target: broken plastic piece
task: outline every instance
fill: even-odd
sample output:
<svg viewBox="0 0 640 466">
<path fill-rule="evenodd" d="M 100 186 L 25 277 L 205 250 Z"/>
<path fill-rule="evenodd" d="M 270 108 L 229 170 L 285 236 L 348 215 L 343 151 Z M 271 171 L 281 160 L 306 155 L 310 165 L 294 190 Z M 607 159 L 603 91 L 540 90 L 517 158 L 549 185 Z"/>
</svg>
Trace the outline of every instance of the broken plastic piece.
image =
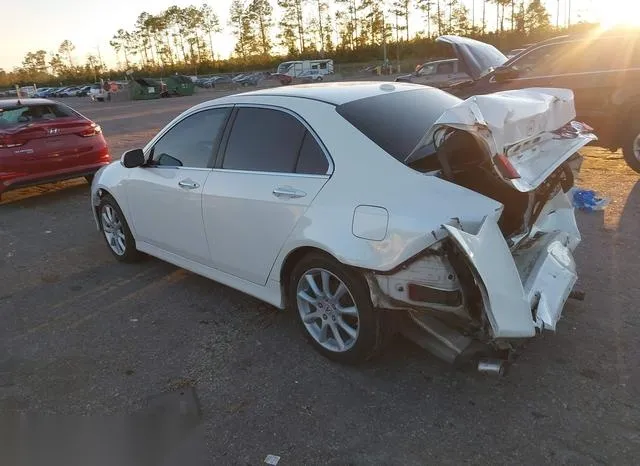
<svg viewBox="0 0 640 466">
<path fill-rule="evenodd" d="M 585 190 L 576 188 L 572 188 L 569 193 L 568 193 L 574 207 L 589 212 L 602 210 L 610 203 L 609 199 L 598 197 L 594 191 L 590 190 Z"/>
<path fill-rule="evenodd" d="M 268 454 L 270 455 L 267 455 L 264 461 L 265 463 L 273 466 L 277 465 L 280 459 L 280 456 L 274 455 Z"/>
</svg>

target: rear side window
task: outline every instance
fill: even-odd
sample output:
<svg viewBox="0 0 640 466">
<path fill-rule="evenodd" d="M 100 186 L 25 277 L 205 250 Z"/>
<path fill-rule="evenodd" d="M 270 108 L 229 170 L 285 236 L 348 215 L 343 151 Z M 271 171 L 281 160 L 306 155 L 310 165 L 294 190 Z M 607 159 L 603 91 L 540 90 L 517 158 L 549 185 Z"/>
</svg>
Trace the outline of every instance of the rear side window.
<svg viewBox="0 0 640 466">
<path fill-rule="evenodd" d="M 321 175 L 327 173 L 329 166 L 327 159 L 318 143 L 310 132 L 306 131 L 299 154 L 296 167 L 296 173 L 313 174 Z"/>
<path fill-rule="evenodd" d="M 424 89 L 388 93 L 353 101 L 336 107 L 337 112 L 366 136 L 393 157 L 402 161 L 411 153 L 425 133 L 434 123 L 443 112 L 459 103 L 461 99 L 438 89 L 424 87 Z"/>
<path fill-rule="evenodd" d="M 449 74 L 453 73 L 454 69 L 454 66 L 452 62 L 448 62 L 446 63 L 442 63 L 438 65 L 438 69 L 437 73 L 440 74 Z"/>
<path fill-rule="evenodd" d="M 304 125 L 290 114 L 277 110 L 272 109 L 243 107 L 238 110 L 228 142 L 226 149 L 222 168 L 227 169 L 268 172 L 286 173 L 326 174 L 328 166 L 327 159 L 314 137 L 309 133 Z"/>
<path fill-rule="evenodd" d="M 596 40 L 585 44 L 575 55 L 582 54 L 580 65 L 580 71 L 596 71 L 619 70 L 631 68 L 640 68 L 640 48 L 638 41 L 635 37 L 622 37 L 608 40 L 604 39 Z"/>
</svg>

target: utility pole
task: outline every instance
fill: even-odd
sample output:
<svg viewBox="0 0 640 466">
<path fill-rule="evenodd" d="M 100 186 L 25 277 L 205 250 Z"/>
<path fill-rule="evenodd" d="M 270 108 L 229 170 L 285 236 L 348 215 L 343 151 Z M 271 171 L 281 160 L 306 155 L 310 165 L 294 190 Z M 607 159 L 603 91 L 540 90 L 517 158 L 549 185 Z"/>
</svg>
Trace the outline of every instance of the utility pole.
<svg viewBox="0 0 640 466">
<path fill-rule="evenodd" d="M 388 58 L 387 57 L 387 51 L 386 34 L 387 30 L 386 29 L 387 27 L 385 19 L 385 15 L 383 13 L 382 18 L 382 27 L 383 35 L 382 39 L 383 43 L 383 67 L 385 70 L 388 68 L 387 63 Z"/>
<path fill-rule="evenodd" d="M 571 25 L 571 0 L 568 0 L 568 4 L 567 21 L 567 27 L 570 27 Z"/>
<path fill-rule="evenodd" d="M 400 52 L 399 31 L 398 12 L 397 8 L 395 11 L 396 31 L 396 43 L 397 67 L 396 72 L 399 73 L 400 71 Z"/>
<path fill-rule="evenodd" d="M 475 0 L 472 0 L 472 31 L 475 30 Z"/>
<path fill-rule="evenodd" d="M 482 35 L 486 34 L 485 33 L 486 15 L 486 0 L 483 0 L 482 13 Z"/>
<path fill-rule="evenodd" d="M 560 0 L 557 0 L 557 12 L 556 23 L 556 27 L 559 28 L 560 9 Z"/>
</svg>

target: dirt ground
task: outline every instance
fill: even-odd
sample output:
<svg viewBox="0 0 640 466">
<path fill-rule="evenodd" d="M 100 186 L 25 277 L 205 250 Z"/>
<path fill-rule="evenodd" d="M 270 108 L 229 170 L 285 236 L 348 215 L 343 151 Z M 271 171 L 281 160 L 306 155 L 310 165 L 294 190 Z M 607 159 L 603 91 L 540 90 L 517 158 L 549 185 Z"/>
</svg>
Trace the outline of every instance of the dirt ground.
<svg viewBox="0 0 640 466">
<path fill-rule="evenodd" d="M 587 292 L 585 302 L 569 301 L 557 331 L 531 341 L 504 380 L 455 370 L 400 338 L 383 357 L 360 368 L 347 368 L 326 361 L 305 343 L 292 317 L 233 290 L 151 258 L 135 265 L 120 265 L 111 257 L 92 220 L 86 181 L 78 180 L 9 192 L 0 202 L 0 401 L 2 417 L 18 412 L 102 415 L 145 411 L 156 397 L 196 390 L 202 417 L 189 431 L 174 458 L 182 464 L 262 464 L 269 453 L 281 457 L 279 465 L 320 464 L 350 465 L 373 464 L 636 464 L 640 453 L 640 328 L 638 275 L 639 271 L 640 177 L 626 167 L 620 155 L 588 147 L 578 184 L 612 200 L 604 212 L 577 213 L 583 240 L 576 253 L 580 276 L 577 288 Z M 66 101 L 103 126 L 115 157 L 128 148 L 139 147 L 182 110 L 217 93 L 201 93 L 192 97 L 143 102 L 93 103 L 79 99 Z"/>
</svg>

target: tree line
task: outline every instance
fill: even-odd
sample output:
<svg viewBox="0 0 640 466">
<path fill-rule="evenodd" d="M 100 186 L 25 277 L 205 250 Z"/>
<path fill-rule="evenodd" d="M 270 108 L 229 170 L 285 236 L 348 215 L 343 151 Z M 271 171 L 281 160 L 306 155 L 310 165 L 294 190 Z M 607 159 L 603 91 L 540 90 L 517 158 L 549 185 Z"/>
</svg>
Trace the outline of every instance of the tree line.
<svg viewBox="0 0 640 466">
<path fill-rule="evenodd" d="M 186 74 L 272 68 L 283 59 L 330 57 L 339 62 L 363 62 L 381 59 L 384 45 L 395 48 L 396 55 L 423 60 L 440 53 L 434 39 L 437 35 L 452 34 L 473 37 L 493 44 L 503 49 L 514 48 L 558 33 L 560 28 L 552 26 L 550 14 L 540 0 L 473 0 L 465 2 L 458 0 L 334 0 L 332 9 L 326 0 L 233 0 L 230 8 L 228 25 L 221 25 L 217 12 L 207 4 L 183 7 L 171 6 L 157 14 L 141 12 L 132 30 L 118 29 L 109 42 L 117 57 L 116 69 L 107 69 L 100 55 L 88 54 L 82 63 L 76 63 L 73 54 L 76 46 L 66 39 L 52 55 L 42 50 L 27 53 L 21 66 L 9 72 L 0 69 L 0 86 L 28 83 L 96 81 L 99 77 L 120 76 L 127 70 L 152 75 L 180 72 Z M 232 56 L 223 60 L 219 57 L 215 36 L 226 26 L 236 40 Z M 415 30 L 410 29 L 417 16 L 423 28 Z M 490 21 L 497 26 L 489 32 L 487 25 Z M 496 13 L 495 19 L 487 16 L 489 10 Z M 278 5 L 279 15 L 275 14 L 274 5 Z"/>
</svg>

